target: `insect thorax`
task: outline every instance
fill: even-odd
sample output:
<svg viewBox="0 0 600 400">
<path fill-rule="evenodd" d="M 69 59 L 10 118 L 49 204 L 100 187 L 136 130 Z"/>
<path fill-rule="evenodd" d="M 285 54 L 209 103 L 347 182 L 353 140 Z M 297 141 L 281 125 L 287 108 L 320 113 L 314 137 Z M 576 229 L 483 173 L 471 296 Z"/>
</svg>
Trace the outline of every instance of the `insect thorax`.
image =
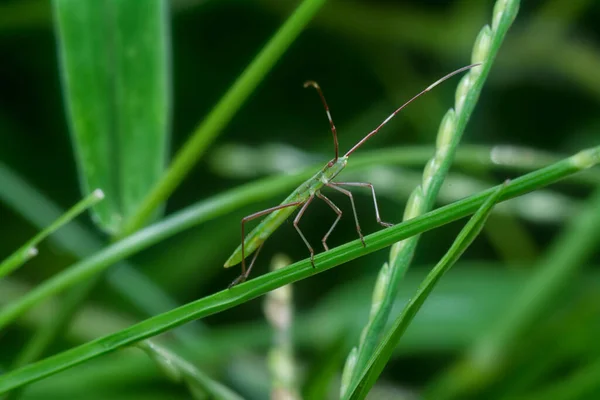
<svg viewBox="0 0 600 400">
<path fill-rule="evenodd" d="M 328 163 L 322 170 L 319 178 L 323 184 L 327 184 L 337 176 L 345 167 L 347 163 L 347 157 L 339 157 L 335 163 Z"/>
</svg>

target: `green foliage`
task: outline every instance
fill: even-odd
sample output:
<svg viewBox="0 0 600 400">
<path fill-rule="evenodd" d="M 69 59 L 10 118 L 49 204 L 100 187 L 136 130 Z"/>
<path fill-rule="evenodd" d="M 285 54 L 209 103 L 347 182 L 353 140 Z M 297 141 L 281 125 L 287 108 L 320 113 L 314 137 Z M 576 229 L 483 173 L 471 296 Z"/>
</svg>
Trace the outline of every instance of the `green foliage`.
<svg viewBox="0 0 600 400">
<path fill-rule="evenodd" d="M 480 233 L 495 204 L 506 186 L 500 186 L 481 206 L 459 234 L 449 250 L 425 278 L 414 296 L 408 303 L 393 324 L 391 329 L 385 334 L 365 368 L 359 372 L 359 379 L 357 385 L 348 392 L 347 398 L 354 399 L 364 399 L 374 385 L 391 356 L 400 339 L 429 295 L 443 275 L 452 267 Z"/>
<path fill-rule="evenodd" d="M 438 130 L 435 153 L 428 162 L 423 172 L 422 182 L 411 193 L 405 209 L 403 219 L 407 220 L 423 214 L 432 208 L 447 174 L 469 119 L 475 107 L 480 93 L 509 28 L 516 17 L 519 1 L 497 1 L 494 9 L 492 27 L 485 25 L 479 33 L 473 47 L 471 62 L 483 64 L 470 70 L 462 77 L 455 94 L 455 108 L 448 110 L 441 122 Z M 344 374 L 349 376 L 349 383 L 342 386 L 341 394 L 344 398 L 348 389 L 357 386 L 360 375 L 367 369 L 367 365 L 380 341 L 401 281 L 412 261 L 420 236 L 415 236 L 407 240 L 397 243 L 391 248 L 389 260 L 380 271 L 373 295 L 373 304 L 368 322 L 362 334 L 357 350 L 350 353 Z"/>
<path fill-rule="evenodd" d="M 301 280 L 392 244 L 448 223 L 475 212 L 499 188 L 494 188 L 435 210 L 365 237 L 366 248 L 358 239 L 315 257 L 315 263 L 319 265 L 318 269 L 312 268 L 309 258 L 291 265 L 284 269 L 272 272 L 230 289 L 226 289 L 209 296 L 146 320 L 129 328 L 4 375 L 0 379 L 0 393 L 65 369 L 87 360 L 156 335 L 184 323 L 220 312 L 248 301 L 279 287 Z M 151 226 L 107 248 L 68 269 L 0 311 L 0 329 L 36 304 L 98 272 L 115 262 L 166 236 L 166 232 L 171 233 L 188 224 L 187 220 L 167 221 L 155 225 L 173 225 L 166 229 L 162 226 Z M 499 201 L 517 196 L 584 168 L 600 163 L 600 147 L 584 151 L 553 165 L 518 178 L 503 187 Z"/>
<path fill-rule="evenodd" d="M 588 0 L 553 0 L 539 4 L 523 2 L 516 19 L 518 1 L 440 3 L 318 0 L 237 2 L 201 0 L 84 2 L 8 1 L 0 5 L 0 83 L 0 218 L 2 229 L 0 277 L 0 392 L 10 398 L 266 398 L 301 393 L 306 399 L 339 398 L 340 380 L 348 389 L 345 397 L 460 399 L 596 398 L 600 394 L 597 314 L 600 307 L 597 249 L 600 236 L 600 153 L 596 107 L 600 92 L 593 17 L 599 6 Z M 374 222 L 370 191 L 353 191 L 367 246 L 358 242 L 347 197 L 330 196 L 345 214 L 329 240 L 331 251 L 321 252 L 317 245 L 335 216 L 316 200 L 306 212 L 300 226 L 317 253 L 313 270 L 304 244 L 287 222 L 266 242 L 248 282 L 225 290 L 238 271 L 224 270 L 222 264 L 239 243 L 239 219 L 276 204 L 332 157 L 331 135 L 319 101 L 301 88 L 304 81 L 314 78 L 324 90 L 339 134 L 341 151 L 362 138 L 403 102 L 450 70 L 478 61 L 484 64 L 438 87 L 408 107 L 352 156 L 339 180 L 373 182 L 384 221 L 402 221 L 382 231 Z M 284 268 L 265 274 L 264 265 L 281 252 L 293 261 Z M 88 196 L 98 186 L 108 196 L 85 217 L 73 218 L 98 200 Z M 458 220 L 476 213 L 461 233 Z M 500 201 L 481 231 L 484 219 L 496 200 Z"/>
</svg>

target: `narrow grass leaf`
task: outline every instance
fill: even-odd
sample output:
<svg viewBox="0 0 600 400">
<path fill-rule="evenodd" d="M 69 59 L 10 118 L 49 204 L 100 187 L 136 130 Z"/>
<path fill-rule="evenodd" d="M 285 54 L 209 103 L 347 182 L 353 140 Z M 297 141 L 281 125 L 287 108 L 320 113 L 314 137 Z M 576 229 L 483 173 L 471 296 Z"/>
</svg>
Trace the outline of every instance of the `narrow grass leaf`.
<svg viewBox="0 0 600 400">
<path fill-rule="evenodd" d="M 506 184 L 499 187 L 493 192 L 472 217 L 460 233 L 448 251 L 422 282 L 415 295 L 410 300 L 376 349 L 366 368 L 360 374 L 357 386 L 349 393 L 348 398 L 354 400 L 364 399 L 374 385 L 390 358 L 400 339 L 431 292 L 442 277 L 458 260 L 463 253 L 471 244 L 481 231 L 489 215 L 505 189 Z"/>
<path fill-rule="evenodd" d="M 224 214 L 235 208 L 238 204 L 260 198 L 289 186 L 293 178 L 285 176 L 262 180 L 256 184 L 250 184 L 210 198 L 173 215 L 107 247 L 90 257 L 74 264 L 29 292 L 26 296 L 0 309 L 0 329 L 40 302 L 105 270 L 113 264 L 169 237 L 197 224 Z M 330 268 L 390 245 L 396 242 L 445 224 L 475 212 L 490 194 L 492 190 L 488 190 L 403 222 L 393 227 L 380 231 L 368 236 L 372 240 L 366 248 L 359 245 L 360 241 L 354 241 L 316 256 L 314 261 L 319 261 L 323 264 L 319 270 L 326 267 Z M 600 146 L 584 150 L 562 161 L 512 180 L 501 197 L 503 201 L 540 188 L 580 171 L 590 168 L 600 162 Z M 301 279 L 317 272 L 311 269 L 304 270 L 304 266 L 309 264 L 305 260 L 287 268 L 286 272 L 278 271 L 269 275 L 284 274 L 293 270 L 302 274 Z M 252 285 L 259 283 L 258 278 L 248 282 Z M 293 283 L 293 279 L 281 283 Z"/>
<path fill-rule="evenodd" d="M 413 191 L 406 205 L 403 219 L 408 220 L 429 211 L 434 205 L 458 149 L 462 135 L 479 98 L 485 82 L 506 35 L 516 16 L 519 4 L 519 0 L 497 0 L 492 19 L 492 27 L 485 25 L 480 31 L 472 48 L 471 63 L 481 63 L 463 75 L 455 92 L 455 101 L 454 108 L 449 109 L 440 124 L 437 135 L 435 152 L 425 167 L 421 183 Z M 345 398 L 345 388 L 357 386 L 359 372 L 364 369 L 372 356 L 386 326 L 400 282 L 411 264 L 419 239 L 418 235 L 407 240 L 394 244 L 390 250 L 389 260 L 381 270 L 381 274 L 389 274 L 389 279 L 382 280 L 386 283 L 375 287 L 378 292 L 374 292 L 371 313 L 362 333 L 357 347 L 358 355 L 354 366 L 347 363 L 344 374 L 351 377 L 351 385 L 342 387 L 341 394 Z"/>
<path fill-rule="evenodd" d="M 430 385 L 427 394 L 431 399 L 446 399 L 463 398 L 465 393 L 471 392 L 498 378 L 511 360 L 511 354 L 522 337 L 548 309 L 562 301 L 561 290 L 571 283 L 576 273 L 586 265 L 586 261 L 597 251 L 600 240 L 600 189 L 596 189 L 587 202 L 570 222 L 550 248 L 534 268 L 535 272 L 515 295 L 513 300 L 490 328 L 473 345 L 466 354 Z"/>
<path fill-rule="evenodd" d="M 25 244 L 0 264 L 0 279 L 18 268 L 31 258 L 36 255 L 38 251 L 36 247 L 41 241 L 64 225 L 95 204 L 104 198 L 104 194 L 101 190 L 96 189 L 84 199 L 79 202 L 69 210 L 57 219 L 50 225 Z"/>
<path fill-rule="evenodd" d="M 148 354 L 168 377 L 175 382 L 185 382 L 190 388 L 190 392 L 198 399 L 205 399 L 207 395 L 210 399 L 229 400 L 242 400 L 242 397 L 225 386 L 206 375 L 192 364 L 171 350 L 152 341 L 147 340 L 136 345 Z"/>
<path fill-rule="evenodd" d="M 62 211 L 8 168 L 0 164 L 0 186 L 7 190 L 0 191 L 0 199 L 34 225 L 43 226 L 53 219 L 61 217 Z M 177 307 L 176 302 L 168 296 L 157 286 L 143 275 L 137 272 L 134 267 L 122 261 L 108 277 L 108 282 L 127 299 L 132 302 L 147 314 L 156 314 Z M 77 307 L 81 292 L 86 292 L 92 283 L 87 281 L 71 289 L 62 299 L 60 306 L 54 304 L 55 315 L 44 325 L 40 327 L 20 351 L 11 367 L 16 368 L 34 361 L 40 358 L 70 320 L 72 312 Z M 100 249 L 102 244 L 92 233 L 76 222 L 73 222 L 51 236 L 51 239 L 74 256 L 82 258 Z M 183 344 L 187 355 L 193 350 L 198 337 L 198 322 L 181 327 L 173 332 L 173 336 Z M 190 371 L 189 362 L 179 356 L 176 360 L 187 364 L 181 367 Z M 13 390 L 11 399 L 19 395 Z M 153 343 L 153 348 L 162 349 L 159 345 Z"/>
<path fill-rule="evenodd" d="M 53 0 L 54 17 L 64 97 L 75 155 L 77 161 L 82 189 L 86 194 L 97 186 L 105 191 L 108 200 L 92 208 L 94 219 L 101 228 L 111 233 L 118 233 L 123 219 L 133 213 L 162 173 L 165 164 L 170 130 L 171 109 L 169 51 L 168 2 L 164 0 L 139 1 L 135 0 L 84 1 L 74 0 Z"/>
<path fill-rule="evenodd" d="M 99 356 L 133 344 L 184 324 L 225 310 L 246 302 L 284 285 L 293 283 L 383 248 L 399 241 L 461 218 L 477 211 L 497 188 L 488 190 L 364 237 L 368 246 L 363 247 L 359 239 L 315 256 L 316 269 L 312 267 L 309 258 L 295 263 L 286 268 L 257 277 L 231 289 L 222 291 L 156 316 L 120 331 L 0 376 L 0 394 L 10 390 L 41 379 Z M 192 225 L 194 213 L 202 212 L 205 218 L 208 205 L 204 204 L 198 210 L 190 209 L 145 229 L 109 247 L 90 258 L 73 266 L 59 276 L 39 286 L 21 299 L 0 310 L 0 327 L 4 327 L 21 314 L 45 299 L 106 268 L 113 263 Z M 503 201 L 523 194 L 600 163 L 600 146 L 582 151 L 560 162 L 513 180 L 506 185 L 498 200 Z"/>
<path fill-rule="evenodd" d="M 0 194 L 0 200 L 34 226 L 41 229 L 62 216 L 65 212 L 8 167 L 0 163 Z M 111 271 L 107 278 L 108 284 L 125 299 L 147 315 L 153 315 L 176 307 L 177 303 L 158 286 L 128 262 L 122 261 Z M 104 243 L 93 233 L 75 220 L 53 233 L 49 240 L 74 257 L 82 259 L 102 249 Z M 192 333 L 197 325 L 193 324 L 182 328 L 189 330 L 190 336 L 196 336 Z M 175 336 L 180 333 L 176 331 Z"/>
</svg>

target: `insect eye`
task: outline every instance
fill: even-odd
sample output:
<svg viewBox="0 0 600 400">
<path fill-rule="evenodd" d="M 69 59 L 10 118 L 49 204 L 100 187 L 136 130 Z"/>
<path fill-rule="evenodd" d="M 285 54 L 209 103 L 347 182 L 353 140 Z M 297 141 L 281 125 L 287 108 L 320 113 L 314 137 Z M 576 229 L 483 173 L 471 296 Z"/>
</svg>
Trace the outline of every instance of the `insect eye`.
<svg viewBox="0 0 600 400">
<path fill-rule="evenodd" d="M 335 164 L 331 161 L 330 162 L 329 161 L 327 165 L 329 166 L 327 167 L 331 167 Z"/>
</svg>

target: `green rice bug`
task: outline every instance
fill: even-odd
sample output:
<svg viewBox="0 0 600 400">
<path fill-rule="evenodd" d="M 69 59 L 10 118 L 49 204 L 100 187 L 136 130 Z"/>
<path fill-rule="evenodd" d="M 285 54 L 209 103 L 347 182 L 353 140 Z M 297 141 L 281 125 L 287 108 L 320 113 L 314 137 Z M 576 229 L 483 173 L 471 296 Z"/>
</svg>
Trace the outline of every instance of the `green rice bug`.
<svg viewBox="0 0 600 400">
<path fill-rule="evenodd" d="M 241 243 L 225 263 L 224 268 L 234 266 L 241 262 L 242 266 L 242 274 L 231 283 L 229 287 L 245 281 L 249 275 L 260 250 L 265 242 L 274 232 L 297 208 L 301 207 L 293 222 L 295 228 L 308 248 L 310 253 L 311 265 L 315 268 L 314 259 L 315 252 L 303 234 L 298 225 L 304 213 L 315 197 L 322 199 L 338 216 L 323 238 L 322 243 L 326 251 L 329 250 L 326 241 L 342 216 L 342 211 L 329 199 L 321 193 L 321 189 L 325 186 L 338 191 L 349 197 L 351 204 L 358 234 L 364 247 L 366 246 L 358 220 L 352 193 L 341 187 L 369 187 L 372 193 L 377 222 L 386 228 L 393 225 L 382 221 L 380 217 L 374 188 L 372 184 L 360 182 L 334 182 L 333 179 L 346 167 L 349 156 L 380 130 L 386 124 L 407 105 L 439 84 L 453 76 L 471 68 L 481 65 L 481 63 L 475 63 L 456 70 L 444 76 L 413 97 L 396 110 L 379 125 L 351 148 L 345 155 L 339 157 L 339 149 L 336 129 L 332 119 L 330 111 L 320 86 L 315 81 L 307 81 L 303 86 L 315 88 L 321 99 L 329 121 L 334 143 L 335 157 L 313 176 L 304 182 L 285 199 L 280 205 L 254 213 L 245 217 L 241 221 Z M 245 233 L 245 222 L 267 215 L 246 237 Z M 245 258 L 255 252 L 248 268 L 246 266 Z"/>
</svg>

